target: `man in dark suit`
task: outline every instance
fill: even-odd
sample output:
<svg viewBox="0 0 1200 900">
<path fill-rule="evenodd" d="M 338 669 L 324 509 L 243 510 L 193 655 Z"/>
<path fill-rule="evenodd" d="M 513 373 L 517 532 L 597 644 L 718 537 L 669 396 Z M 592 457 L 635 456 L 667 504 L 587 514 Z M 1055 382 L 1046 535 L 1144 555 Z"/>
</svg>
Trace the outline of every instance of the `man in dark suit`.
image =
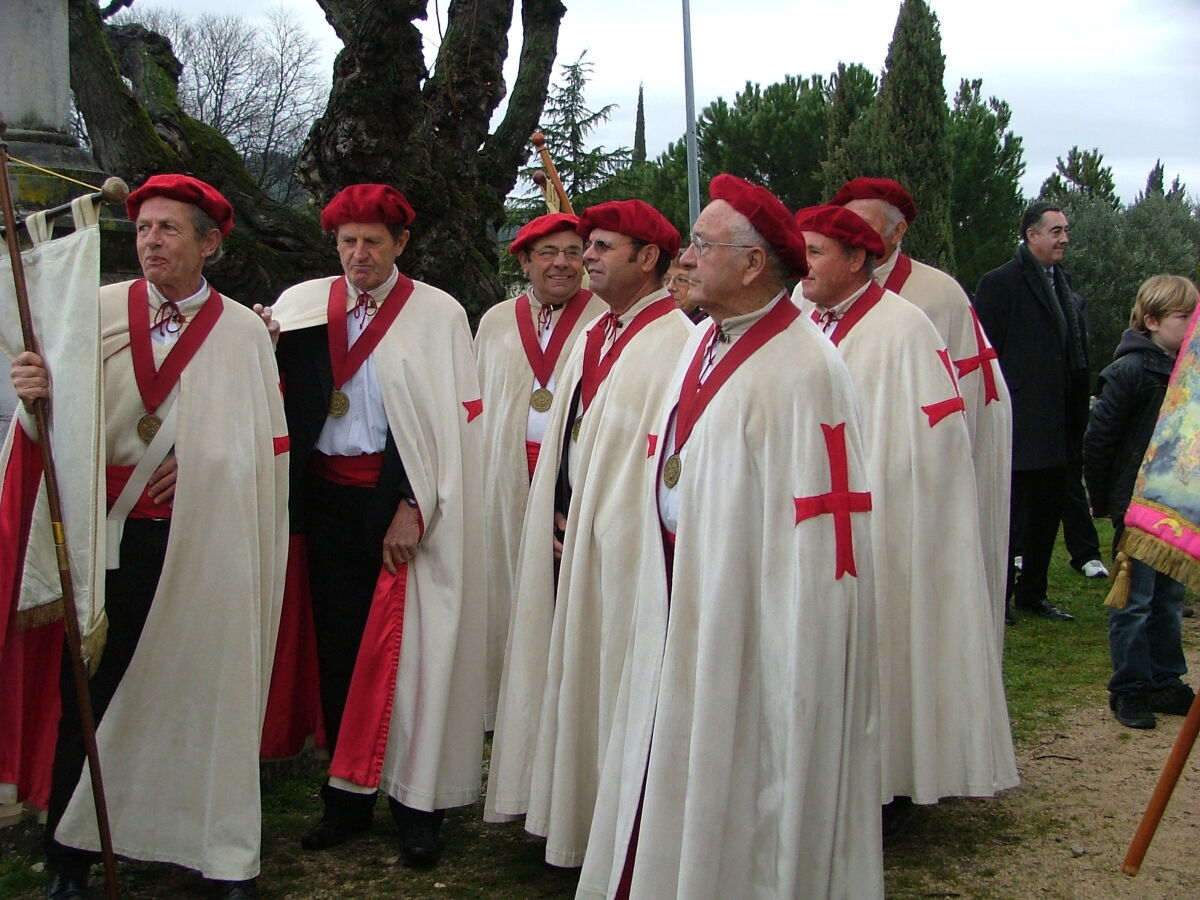
<svg viewBox="0 0 1200 900">
<path fill-rule="evenodd" d="M 1012 396 L 1014 426 L 1010 556 L 1012 536 L 1020 534 L 1024 565 L 1015 579 L 1011 566 L 1007 594 L 1017 608 L 1045 618 L 1068 621 L 1074 617 L 1056 607 L 1046 597 L 1047 573 L 1066 495 L 1068 462 L 1079 458 L 1088 409 L 1087 353 L 1082 300 L 1074 292 L 1060 262 L 1069 243 L 1069 223 L 1060 206 L 1037 201 L 1022 216 L 1022 240 L 1013 259 L 983 276 L 976 289 L 975 305 L 982 324 L 997 353 Z"/>
</svg>

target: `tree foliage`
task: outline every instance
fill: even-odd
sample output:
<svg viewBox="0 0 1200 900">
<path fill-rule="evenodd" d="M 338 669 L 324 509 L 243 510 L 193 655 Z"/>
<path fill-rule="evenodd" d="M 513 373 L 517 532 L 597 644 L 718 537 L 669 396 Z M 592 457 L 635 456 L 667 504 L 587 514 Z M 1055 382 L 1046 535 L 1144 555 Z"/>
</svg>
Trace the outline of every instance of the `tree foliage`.
<svg viewBox="0 0 1200 900">
<path fill-rule="evenodd" d="M 949 119 L 943 82 L 945 58 L 941 51 L 939 23 L 925 0 L 904 0 L 900 9 L 875 104 L 871 138 L 880 170 L 858 172 L 892 178 L 902 183 L 912 195 L 920 212 L 905 237 L 905 248 L 911 255 L 938 267 L 953 269 L 953 245 L 950 227 L 950 199 L 952 172 L 947 134 Z"/>
<path fill-rule="evenodd" d="M 875 157 L 875 147 L 872 141 L 875 99 L 878 91 L 878 79 L 858 62 L 850 65 L 839 63 L 837 71 L 830 76 L 828 97 L 827 156 L 822 164 L 822 175 L 825 198 L 832 197 L 845 181 L 880 170 L 880 163 Z"/>
<path fill-rule="evenodd" d="M 981 79 L 964 80 L 960 84 L 950 116 L 948 137 L 953 168 L 951 191 L 951 215 L 956 263 L 955 274 L 963 285 L 974 287 L 981 276 L 1011 256 L 1015 234 L 1024 206 L 1020 183 L 1025 169 L 1021 139 L 1010 130 L 1011 112 L 1008 104 L 993 97 L 983 100 Z"/>
<path fill-rule="evenodd" d="M 1087 299 L 1089 311 L 1089 349 L 1093 376 L 1108 363 L 1127 324 L 1137 289 L 1146 278 L 1161 273 L 1180 274 L 1196 280 L 1200 270 L 1200 210 L 1181 187 L 1172 196 L 1160 191 L 1142 197 L 1127 207 L 1114 206 L 1108 198 L 1082 191 L 1068 192 L 1061 201 L 1071 224 L 1071 244 L 1065 264 L 1073 276 L 1075 288 Z"/>
<path fill-rule="evenodd" d="M 1117 195 L 1111 167 L 1103 165 L 1103 154 L 1097 149 L 1082 151 L 1074 145 L 1068 152 L 1066 161 L 1061 157 L 1057 157 L 1056 171 L 1043 182 L 1038 196 L 1042 199 L 1065 202 L 1077 194 L 1098 199 L 1108 203 L 1115 209 L 1121 205 Z"/>
</svg>

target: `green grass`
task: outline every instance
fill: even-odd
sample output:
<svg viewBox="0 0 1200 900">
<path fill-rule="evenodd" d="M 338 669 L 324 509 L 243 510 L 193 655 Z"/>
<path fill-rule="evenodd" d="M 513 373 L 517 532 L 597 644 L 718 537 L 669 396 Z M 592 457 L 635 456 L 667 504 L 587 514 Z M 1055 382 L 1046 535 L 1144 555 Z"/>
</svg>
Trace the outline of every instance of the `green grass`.
<svg viewBox="0 0 1200 900">
<path fill-rule="evenodd" d="M 449 811 L 444 831 L 448 849 L 443 863 L 433 871 L 415 871 L 399 865 L 396 832 L 383 801 L 377 805 L 374 829 L 348 845 L 326 853 L 302 853 L 297 840 L 316 817 L 322 771 L 310 760 L 265 766 L 263 802 L 263 898 L 338 898 L 370 900 L 393 897 L 514 898 L 570 897 L 574 892 L 576 873 L 550 868 L 542 860 L 542 842 L 525 834 L 519 822 L 502 826 L 484 825 L 480 805 Z M 1109 668 L 1104 601 L 1109 583 L 1085 579 L 1070 569 L 1060 543 L 1050 571 L 1050 601 L 1076 615 L 1074 623 L 1053 622 L 1024 616 L 1006 632 L 1005 681 L 1015 741 L 1026 745 L 1053 729 L 1071 709 L 1104 704 Z M 1018 807 L 1011 794 L 996 800 L 947 800 L 933 808 L 918 808 L 913 815 L 915 838 L 889 850 L 884 863 L 889 898 L 953 896 L 992 897 L 983 884 L 995 861 L 1015 846 L 1054 832 L 1061 823 L 1050 809 Z M 30 868 L 40 857 L 40 827 L 26 823 L 0 831 L 0 900 L 40 897 L 43 876 Z M 194 874 L 164 865 L 123 862 L 119 865 L 122 896 L 126 898 L 211 898 L 211 889 Z M 1111 543 L 1111 528 L 1100 522 L 1102 548 Z M 1117 740 L 1130 740 L 1128 732 L 1120 731 Z M 971 871 L 969 885 L 960 873 Z"/>
</svg>

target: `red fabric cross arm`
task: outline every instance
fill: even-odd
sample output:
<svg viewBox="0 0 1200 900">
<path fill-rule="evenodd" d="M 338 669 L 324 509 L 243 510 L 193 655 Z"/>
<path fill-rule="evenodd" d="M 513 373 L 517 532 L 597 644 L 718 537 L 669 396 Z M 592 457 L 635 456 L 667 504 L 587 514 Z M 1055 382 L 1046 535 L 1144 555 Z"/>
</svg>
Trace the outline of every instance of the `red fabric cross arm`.
<svg viewBox="0 0 1200 900">
<path fill-rule="evenodd" d="M 845 422 L 834 426 L 821 424 L 828 456 L 830 471 L 830 491 L 820 495 L 794 498 L 797 525 L 810 518 L 827 514 L 833 516 L 836 546 L 836 580 L 845 574 L 857 577 L 850 517 L 851 513 L 868 512 L 872 507 L 870 492 L 853 492 L 849 491 L 848 463 L 845 439 Z"/>
<path fill-rule="evenodd" d="M 965 412 L 965 404 L 958 391 L 957 384 L 953 374 L 948 350 L 938 350 L 938 355 L 947 371 L 955 393 L 953 397 L 921 407 L 922 411 L 928 416 L 930 428 L 934 427 L 941 421 L 955 412 Z"/>
<path fill-rule="evenodd" d="M 985 387 L 985 406 L 991 402 L 1000 400 L 996 384 L 996 374 L 993 364 L 998 358 L 996 350 L 988 343 L 977 314 L 972 306 L 971 313 L 977 348 L 977 356 L 953 361 L 960 378 L 979 368 Z"/>
</svg>

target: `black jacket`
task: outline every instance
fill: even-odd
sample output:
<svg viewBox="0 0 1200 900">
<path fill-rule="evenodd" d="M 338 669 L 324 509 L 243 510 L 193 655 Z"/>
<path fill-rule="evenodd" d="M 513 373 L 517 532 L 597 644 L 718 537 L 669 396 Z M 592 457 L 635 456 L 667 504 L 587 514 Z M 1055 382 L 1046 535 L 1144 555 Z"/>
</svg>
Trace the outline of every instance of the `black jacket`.
<svg viewBox="0 0 1200 900">
<path fill-rule="evenodd" d="M 1098 516 L 1107 515 L 1117 522 L 1121 522 L 1130 503 L 1138 470 L 1151 439 L 1174 363 L 1174 359 L 1142 333 L 1128 329 L 1124 334 L 1111 363 L 1099 375 L 1099 397 L 1093 408 L 1083 443 L 1084 474 L 1094 514 Z"/>
<path fill-rule="evenodd" d="M 1057 295 L 1024 243 L 1020 245 L 1013 259 L 983 276 L 976 289 L 974 304 L 984 330 L 996 350 L 1000 366 L 1010 391 L 1013 410 L 1013 469 L 1018 471 L 1065 466 L 1069 460 L 1078 461 L 1080 442 L 1087 419 L 1088 377 L 1086 366 L 1086 304 L 1072 289 L 1069 278 L 1060 266 L 1056 268 L 1059 278 Z M 1078 348 L 1073 353 L 1067 342 Z"/>
<path fill-rule="evenodd" d="M 276 353 L 284 395 L 284 406 L 290 434 L 290 529 L 292 533 L 303 533 L 306 527 L 308 493 L 305 488 L 311 456 L 327 419 L 333 379 L 328 347 L 328 331 L 324 324 L 281 334 Z M 393 436 L 389 428 L 379 481 L 372 493 L 366 512 L 367 532 L 363 539 L 382 544 L 383 537 L 400 503 L 414 496 Z"/>
</svg>

